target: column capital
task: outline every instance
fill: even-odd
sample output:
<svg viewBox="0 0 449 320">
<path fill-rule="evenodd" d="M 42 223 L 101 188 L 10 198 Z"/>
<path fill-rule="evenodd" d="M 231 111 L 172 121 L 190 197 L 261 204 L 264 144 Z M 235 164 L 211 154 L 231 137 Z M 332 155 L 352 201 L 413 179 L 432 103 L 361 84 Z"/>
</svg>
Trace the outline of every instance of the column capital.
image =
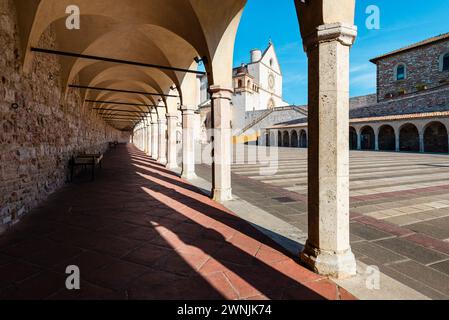
<svg viewBox="0 0 449 320">
<path fill-rule="evenodd" d="M 167 119 L 168 118 L 160 117 L 157 122 L 159 124 L 163 124 L 167 123 Z"/>
<path fill-rule="evenodd" d="M 321 43 L 337 41 L 346 46 L 352 46 L 357 36 L 357 26 L 343 23 L 334 23 L 332 24 L 328 24 L 322 25 L 317 27 L 316 32 L 304 37 L 303 40 L 304 48 L 306 52 L 316 47 Z"/>
<path fill-rule="evenodd" d="M 192 106 L 188 106 L 182 105 L 181 108 L 182 114 L 194 114 L 197 110 L 199 108 Z"/>
<path fill-rule="evenodd" d="M 209 91 L 212 99 L 225 99 L 232 100 L 232 95 L 234 94 L 234 90 L 232 88 L 220 86 L 218 85 L 212 85 L 209 87 Z"/>
<path fill-rule="evenodd" d="M 178 118 L 178 114 L 174 113 L 167 113 L 166 116 L 167 120 L 168 119 Z"/>
</svg>

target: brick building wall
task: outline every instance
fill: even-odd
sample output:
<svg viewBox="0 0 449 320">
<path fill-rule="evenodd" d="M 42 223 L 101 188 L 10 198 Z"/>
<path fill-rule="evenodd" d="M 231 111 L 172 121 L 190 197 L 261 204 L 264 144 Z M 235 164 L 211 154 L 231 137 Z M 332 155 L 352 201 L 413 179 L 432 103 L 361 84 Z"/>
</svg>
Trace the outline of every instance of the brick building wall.
<svg viewBox="0 0 449 320">
<path fill-rule="evenodd" d="M 418 86 L 425 85 L 429 89 L 435 88 L 440 86 L 449 84 L 449 71 L 440 72 L 440 58 L 443 53 L 449 53 L 449 38 L 447 40 L 411 49 L 410 51 L 406 51 L 382 58 L 376 62 L 377 66 L 377 90 L 379 102 L 387 99 L 387 95 L 392 94 L 395 98 L 401 90 L 405 90 L 406 93 L 411 94 L 415 93 L 419 90 Z M 406 65 L 406 80 L 396 81 L 395 76 L 395 67 L 400 64 Z"/>
<path fill-rule="evenodd" d="M 106 151 L 108 141 L 116 140 L 127 141 L 127 135 L 110 127 L 90 110 L 82 107 L 79 91 L 69 90 L 67 98 L 65 98 L 60 79 L 61 70 L 58 56 L 36 55 L 31 72 L 25 75 L 21 69 L 22 54 L 20 50 L 18 29 L 15 9 L 12 0 L 0 0 L 0 42 L 2 52 L 0 56 L 0 233 L 5 230 L 6 226 L 14 222 L 66 182 L 68 171 L 68 162 L 71 156 L 81 151 L 92 152 Z M 57 46 L 54 33 L 50 28 L 44 35 L 39 46 L 50 48 Z M 17 110 L 11 106 L 16 103 Z"/>
</svg>

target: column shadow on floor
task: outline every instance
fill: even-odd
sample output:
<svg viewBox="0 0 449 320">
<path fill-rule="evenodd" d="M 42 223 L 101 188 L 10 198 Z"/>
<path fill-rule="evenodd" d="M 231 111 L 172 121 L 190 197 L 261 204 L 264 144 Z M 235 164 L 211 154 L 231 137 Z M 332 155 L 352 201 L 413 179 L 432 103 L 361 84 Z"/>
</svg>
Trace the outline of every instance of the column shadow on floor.
<svg viewBox="0 0 449 320">
<path fill-rule="evenodd" d="M 295 277 L 316 281 L 321 278 L 308 273 L 298 274 L 291 272 L 292 264 L 287 252 L 256 230 L 251 225 L 212 203 L 205 204 L 196 188 L 177 179 L 177 175 L 165 169 L 132 146 L 122 146 L 106 155 L 103 169 L 94 182 L 78 182 L 68 186 L 53 195 L 22 222 L 0 239 L 0 299 L 9 299 L 226 299 L 262 297 L 273 299 L 325 299 L 322 295 L 303 285 Z M 65 267 L 71 263 L 80 267 L 83 287 L 80 292 L 71 292 L 65 289 Z"/>
</svg>

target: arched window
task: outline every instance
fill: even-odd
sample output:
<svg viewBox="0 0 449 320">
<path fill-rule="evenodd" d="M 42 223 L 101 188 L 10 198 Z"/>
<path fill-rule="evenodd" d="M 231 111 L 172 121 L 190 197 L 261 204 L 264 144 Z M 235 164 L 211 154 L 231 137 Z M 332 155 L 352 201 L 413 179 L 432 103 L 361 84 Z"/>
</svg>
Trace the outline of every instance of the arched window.
<svg viewBox="0 0 449 320">
<path fill-rule="evenodd" d="M 243 87 L 243 83 L 242 80 L 238 80 L 238 88 L 242 88 Z"/>
<path fill-rule="evenodd" d="M 442 55 L 440 59 L 440 71 L 449 71 L 449 53 L 446 53 Z"/>
<path fill-rule="evenodd" d="M 398 64 L 400 65 L 396 66 L 395 73 L 395 77 L 396 81 L 406 80 L 406 66 L 403 64 Z"/>
</svg>

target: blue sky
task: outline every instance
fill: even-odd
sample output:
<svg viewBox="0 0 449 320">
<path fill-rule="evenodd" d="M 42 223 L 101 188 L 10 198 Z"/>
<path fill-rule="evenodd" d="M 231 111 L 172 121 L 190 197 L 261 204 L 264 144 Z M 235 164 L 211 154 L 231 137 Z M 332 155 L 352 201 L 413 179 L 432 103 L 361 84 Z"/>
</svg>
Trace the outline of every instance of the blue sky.
<svg viewBox="0 0 449 320">
<path fill-rule="evenodd" d="M 443 0 L 357 0 L 356 20 L 359 30 L 359 35 L 351 53 L 351 96 L 357 96 L 376 92 L 376 68 L 369 60 L 377 56 L 436 35 L 449 32 L 449 1 Z M 302 46 L 296 13 L 293 0 L 249 0 L 243 16 L 236 41 L 234 60 L 235 67 L 249 60 L 249 51 L 255 48 L 266 49 L 270 37 L 276 48 L 284 76 L 284 99 L 291 104 L 307 104 L 307 59 Z M 380 9 L 380 30 L 368 30 L 364 24 L 368 16 L 365 12 L 368 5 L 377 5 Z"/>
</svg>

